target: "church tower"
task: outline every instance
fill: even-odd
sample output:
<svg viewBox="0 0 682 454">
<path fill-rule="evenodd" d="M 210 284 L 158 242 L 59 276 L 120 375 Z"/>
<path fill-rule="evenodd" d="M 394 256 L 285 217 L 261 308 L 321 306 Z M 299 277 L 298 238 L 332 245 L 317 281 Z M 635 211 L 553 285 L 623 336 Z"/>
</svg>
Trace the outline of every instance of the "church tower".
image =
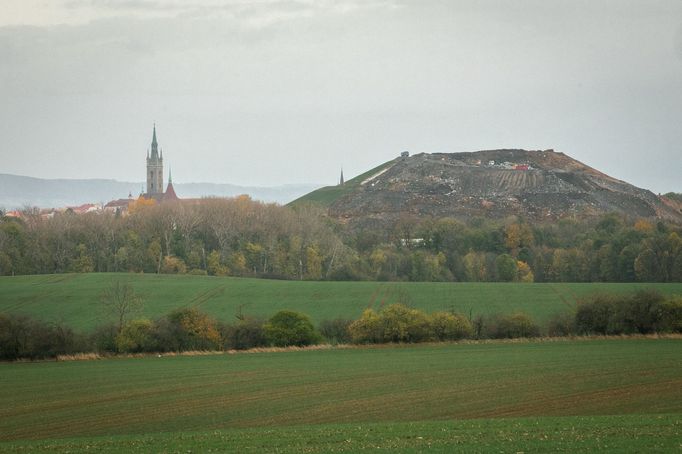
<svg viewBox="0 0 682 454">
<path fill-rule="evenodd" d="M 156 134 L 155 125 L 154 125 L 152 142 L 151 145 L 151 156 L 148 151 L 147 158 L 147 195 L 151 196 L 155 194 L 163 193 L 163 159 L 162 150 L 160 154 L 159 152 Z"/>
</svg>

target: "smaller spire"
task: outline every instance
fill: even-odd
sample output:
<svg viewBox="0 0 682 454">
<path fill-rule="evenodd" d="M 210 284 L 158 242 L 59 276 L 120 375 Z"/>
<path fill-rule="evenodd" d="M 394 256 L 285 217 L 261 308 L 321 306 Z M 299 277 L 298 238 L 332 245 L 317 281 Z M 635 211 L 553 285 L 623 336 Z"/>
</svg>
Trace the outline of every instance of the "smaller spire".
<svg viewBox="0 0 682 454">
<path fill-rule="evenodd" d="M 341 171 L 339 183 L 340 186 L 344 185 L 345 181 L 344 182 L 343 168 L 341 168 Z"/>
</svg>

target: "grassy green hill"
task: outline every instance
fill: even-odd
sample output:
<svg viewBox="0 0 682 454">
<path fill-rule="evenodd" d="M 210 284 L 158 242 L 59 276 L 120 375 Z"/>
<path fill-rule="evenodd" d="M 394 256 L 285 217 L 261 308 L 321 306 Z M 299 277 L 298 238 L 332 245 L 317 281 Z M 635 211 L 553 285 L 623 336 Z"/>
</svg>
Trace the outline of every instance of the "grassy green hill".
<svg viewBox="0 0 682 454">
<path fill-rule="evenodd" d="M 179 452 L 216 450 L 245 451 L 271 450 L 326 452 L 333 449 L 352 451 L 371 448 L 424 450 L 430 446 L 450 453 L 455 448 L 512 452 L 532 448 L 544 452 L 560 449 L 572 452 L 622 447 L 625 451 L 651 452 L 653 447 L 679 449 L 682 408 L 682 366 L 679 339 L 628 339 L 511 343 L 453 344 L 185 357 L 150 357 L 91 361 L 0 364 L 0 441 L 0 451 L 77 451 L 87 449 L 115 451 Z"/>
<path fill-rule="evenodd" d="M 299 204 L 312 203 L 327 207 L 331 205 L 335 201 L 344 195 L 351 192 L 360 187 L 363 181 L 394 164 L 395 160 L 391 160 L 371 169 L 366 172 L 351 179 L 345 182 L 343 186 L 329 186 L 317 189 L 289 203 L 291 207 Z"/>
<path fill-rule="evenodd" d="M 110 274 L 76 274 L 0 277 L 0 312 L 29 314 L 47 321 L 61 321 L 77 329 L 88 329 L 107 320 L 100 301 L 102 290 L 114 280 L 129 282 L 144 301 L 143 315 L 152 318 L 162 316 L 179 307 L 196 307 L 222 320 L 231 321 L 239 310 L 248 315 L 269 316 L 282 309 L 301 311 L 311 316 L 315 322 L 339 317 L 356 319 L 367 307 L 378 309 L 387 304 L 402 302 L 426 311 L 453 310 L 466 314 L 477 314 L 526 312 L 542 323 L 556 313 L 574 308 L 577 298 L 593 292 L 625 292 L 640 288 L 654 287 L 668 294 L 682 294 L 682 284 L 529 284 L 507 283 L 448 283 L 336 282 L 288 281 L 219 277 L 178 275 Z"/>
</svg>

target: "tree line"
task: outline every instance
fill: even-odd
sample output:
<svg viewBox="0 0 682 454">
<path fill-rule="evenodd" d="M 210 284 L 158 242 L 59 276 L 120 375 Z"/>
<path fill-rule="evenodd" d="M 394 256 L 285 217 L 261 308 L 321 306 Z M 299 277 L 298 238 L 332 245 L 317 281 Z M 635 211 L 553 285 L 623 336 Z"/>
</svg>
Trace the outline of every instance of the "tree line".
<svg viewBox="0 0 682 454">
<path fill-rule="evenodd" d="M 311 280 L 480 281 L 560 282 L 682 282 L 682 226 L 641 219 L 635 221 L 611 214 L 592 221 L 561 220 L 555 223 L 531 224 L 515 217 L 499 221 L 476 219 L 465 222 L 452 219 L 423 219 L 404 217 L 389 225 L 357 227 L 345 225 L 327 217 L 324 211 L 313 206 L 286 207 L 256 202 L 244 196 L 231 199 L 206 199 L 192 203 L 174 203 L 151 205 L 141 200 L 132 204 L 128 217 L 105 213 L 73 214 L 68 212 L 43 220 L 37 210 L 25 210 L 23 219 L 0 217 L 0 275 L 81 272 L 130 272 L 222 275 Z"/>
<path fill-rule="evenodd" d="M 666 297 L 657 291 L 645 290 L 623 295 L 597 294 L 580 301 L 574 311 L 556 314 L 546 326 L 541 326 L 525 313 L 480 315 L 472 318 L 458 313 L 442 311 L 429 314 L 400 303 L 389 305 L 378 311 L 368 309 L 356 320 L 341 319 L 324 320 L 316 327 L 307 315 L 293 311 L 281 310 L 267 320 L 238 314 L 235 323 L 219 321 L 195 308 L 181 308 L 155 320 L 134 317 L 134 306 L 140 302 L 129 287 L 115 284 L 103 296 L 111 315 L 111 322 L 96 328 L 88 333 L 77 333 L 63 324 L 50 324 L 25 316 L 0 313 L 0 360 L 53 358 L 59 355 L 93 352 L 108 354 L 127 353 L 153 353 L 199 351 L 241 350 L 262 347 L 308 346 L 322 343 L 341 344 L 367 344 L 441 342 L 469 339 L 496 339 L 529 338 L 545 335 L 554 336 L 682 333 L 682 297 Z"/>
</svg>

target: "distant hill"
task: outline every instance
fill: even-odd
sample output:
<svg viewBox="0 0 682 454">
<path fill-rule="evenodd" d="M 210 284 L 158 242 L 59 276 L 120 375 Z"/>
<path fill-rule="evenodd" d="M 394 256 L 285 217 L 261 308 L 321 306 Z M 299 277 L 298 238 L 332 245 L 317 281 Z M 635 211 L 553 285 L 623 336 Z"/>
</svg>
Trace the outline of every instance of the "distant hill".
<svg viewBox="0 0 682 454">
<path fill-rule="evenodd" d="M 103 179 L 44 179 L 6 174 L 0 174 L 0 208 L 13 209 L 27 206 L 37 206 L 43 208 L 71 206 L 87 203 L 105 203 L 112 200 L 127 197 L 130 192 L 135 196 L 139 194 L 144 185 L 140 182 L 125 182 Z M 228 197 L 248 193 L 253 199 L 269 202 L 286 203 L 320 186 L 318 185 L 287 185 L 268 187 L 251 187 L 226 184 L 202 183 L 173 183 L 179 198 L 198 198 L 208 196 Z"/>
<path fill-rule="evenodd" d="M 385 163 L 339 186 L 320 188 L 296 200 L 291 204 L 316 203 L 327 207 L 331 216 L 343 221 L 358 224 L 380 224 L 408 216 L 451 217 L 464 220 L 476 217 L 501 218 L 514 215 L 537 221 L 551 221 L 567 217 L 581 219 L 598 216 L 612 212 L 626 214 L 635 217 L 664 219 L 675 222 L 682 222 L 680 207 L 673 201 L 604 174 L 564 154 L 552 150 L 534 151 L 515 149 L 505 149 L 460 153 L 423 153 L 408 157 L 401 157 Z"/>
</svg>

